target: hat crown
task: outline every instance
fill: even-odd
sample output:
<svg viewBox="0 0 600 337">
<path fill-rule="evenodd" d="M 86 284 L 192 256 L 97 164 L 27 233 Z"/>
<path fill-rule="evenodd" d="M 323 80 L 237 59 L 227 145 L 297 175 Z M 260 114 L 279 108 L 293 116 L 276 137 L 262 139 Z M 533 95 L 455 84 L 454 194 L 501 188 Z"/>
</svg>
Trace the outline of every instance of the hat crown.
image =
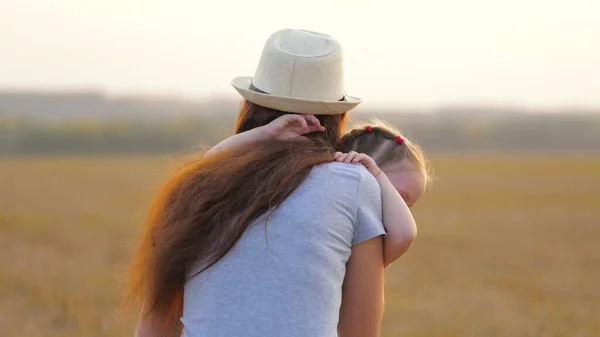
<svg viewBox="0 0 600 337">
<path fill-rule="evenodd" d="M 275 33 L 270 37 L 274 45 L 282 51 L 294 56 L 305 57 L 318 57 L 327 55 L 339 48 L 339 43 L 329 35 L 321 33 L 303 30 L 284 29 Z"/>
<path fill-rule="evenodd" d="M 326 34 L 303 30 L 283 29 L 271 35 L 265 45 L 254 77 L 252 81 L 253 86 L 260 90 L 273 95 L 319 101 L 338 101 L 345 96 L 343 70 L 343 55 L 340 44 L 333 38 Z"/>
</svg>

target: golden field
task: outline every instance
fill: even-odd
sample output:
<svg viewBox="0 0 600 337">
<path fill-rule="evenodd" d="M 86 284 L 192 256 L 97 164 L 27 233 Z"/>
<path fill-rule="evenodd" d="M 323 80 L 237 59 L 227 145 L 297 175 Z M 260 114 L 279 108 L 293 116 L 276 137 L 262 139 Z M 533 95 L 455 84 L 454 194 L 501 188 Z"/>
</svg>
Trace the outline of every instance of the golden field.
<svg viewBox="0 0 600 337">
<path fill-rule="evenodd" d="M 412 250 L 388 270 L 386 284 L 386 311 L 382 336 L 600 336 L 600 155 L 504 155 L 440 155 L 431 157 L 437 178 L 433 188 L 414 209 L 419 226 L 419 236 Z M 118 318 L 116 310 L 122 290 L 119 278 L 144 215 L 144 209 L 157 186 L 177 161 L 166 157 L 107 156 L 73 157 L 7 157 L 0 159 L 0 336 L 132 336 L 136 317 L 132 312 Z"/>
</svg>

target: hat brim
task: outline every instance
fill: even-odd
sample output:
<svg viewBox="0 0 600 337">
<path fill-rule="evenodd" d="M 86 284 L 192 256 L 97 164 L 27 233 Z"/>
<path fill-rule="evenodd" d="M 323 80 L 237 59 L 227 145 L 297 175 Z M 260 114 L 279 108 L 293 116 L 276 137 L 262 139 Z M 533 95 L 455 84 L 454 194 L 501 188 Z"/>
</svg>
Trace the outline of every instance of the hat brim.
<svg viewBox="0 0 600 337">
<path fill-rule="evenodd" d="M 252 77 L 238 77 L 232 80 L 232 85 L 243 98 L 253 103 L 270 108 L 286 112 L 301 114 L 328 115 L 338 115 L 349 111 L 355 108 L 362 102 L 361 98 L 349 96 L 345 96 L 345 101 L 329 101 L 313 100 L 281 96 L 258 92 L 251 89 Z"/>
</svg>

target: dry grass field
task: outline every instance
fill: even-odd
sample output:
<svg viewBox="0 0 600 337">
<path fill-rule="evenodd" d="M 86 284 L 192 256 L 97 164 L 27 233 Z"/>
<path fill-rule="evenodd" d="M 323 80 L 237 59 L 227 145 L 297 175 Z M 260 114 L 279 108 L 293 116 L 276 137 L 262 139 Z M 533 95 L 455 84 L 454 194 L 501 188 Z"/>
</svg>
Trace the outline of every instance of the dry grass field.
<svg viewBox="0 0 600 337">
<path fill-rule="evenodd" d="M 600 336 L 600 157 L 596 155 L 577 156 L 557 155 L 524 155 L 470 156 L 432 156 L 437 178 L 434 187 L 414 210 L 420 229 L 419 238 L 410 253 L 389 269 L 386 282 L 386 313 L 382 336 Z M 24 157 L 0 159 L 0 336 L 132 336 L 135 317 L 131 314 L 115 319 L 121 289 L 117 279 L 144 214 L 144 208 L 172 162 L 166 157 L 99 157 Z"/>
</svg>

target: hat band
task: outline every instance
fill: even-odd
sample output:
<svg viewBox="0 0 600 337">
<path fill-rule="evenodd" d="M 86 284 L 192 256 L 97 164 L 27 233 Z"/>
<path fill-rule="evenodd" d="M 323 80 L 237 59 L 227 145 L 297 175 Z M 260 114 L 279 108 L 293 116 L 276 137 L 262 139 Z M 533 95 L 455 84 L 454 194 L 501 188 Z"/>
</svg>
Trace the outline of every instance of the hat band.
<svg viewBox="0 0 600 337">
<path fill-rule="evenodd" d="M 255 87 L 251 81 L 250 85 L 249 90 L 268 95 L 270 93 L 261 90 Z M 337 100 L 340 101 L 346 101 L 346 95 L 344 95 L 341 99 Z"/>
</svg>

